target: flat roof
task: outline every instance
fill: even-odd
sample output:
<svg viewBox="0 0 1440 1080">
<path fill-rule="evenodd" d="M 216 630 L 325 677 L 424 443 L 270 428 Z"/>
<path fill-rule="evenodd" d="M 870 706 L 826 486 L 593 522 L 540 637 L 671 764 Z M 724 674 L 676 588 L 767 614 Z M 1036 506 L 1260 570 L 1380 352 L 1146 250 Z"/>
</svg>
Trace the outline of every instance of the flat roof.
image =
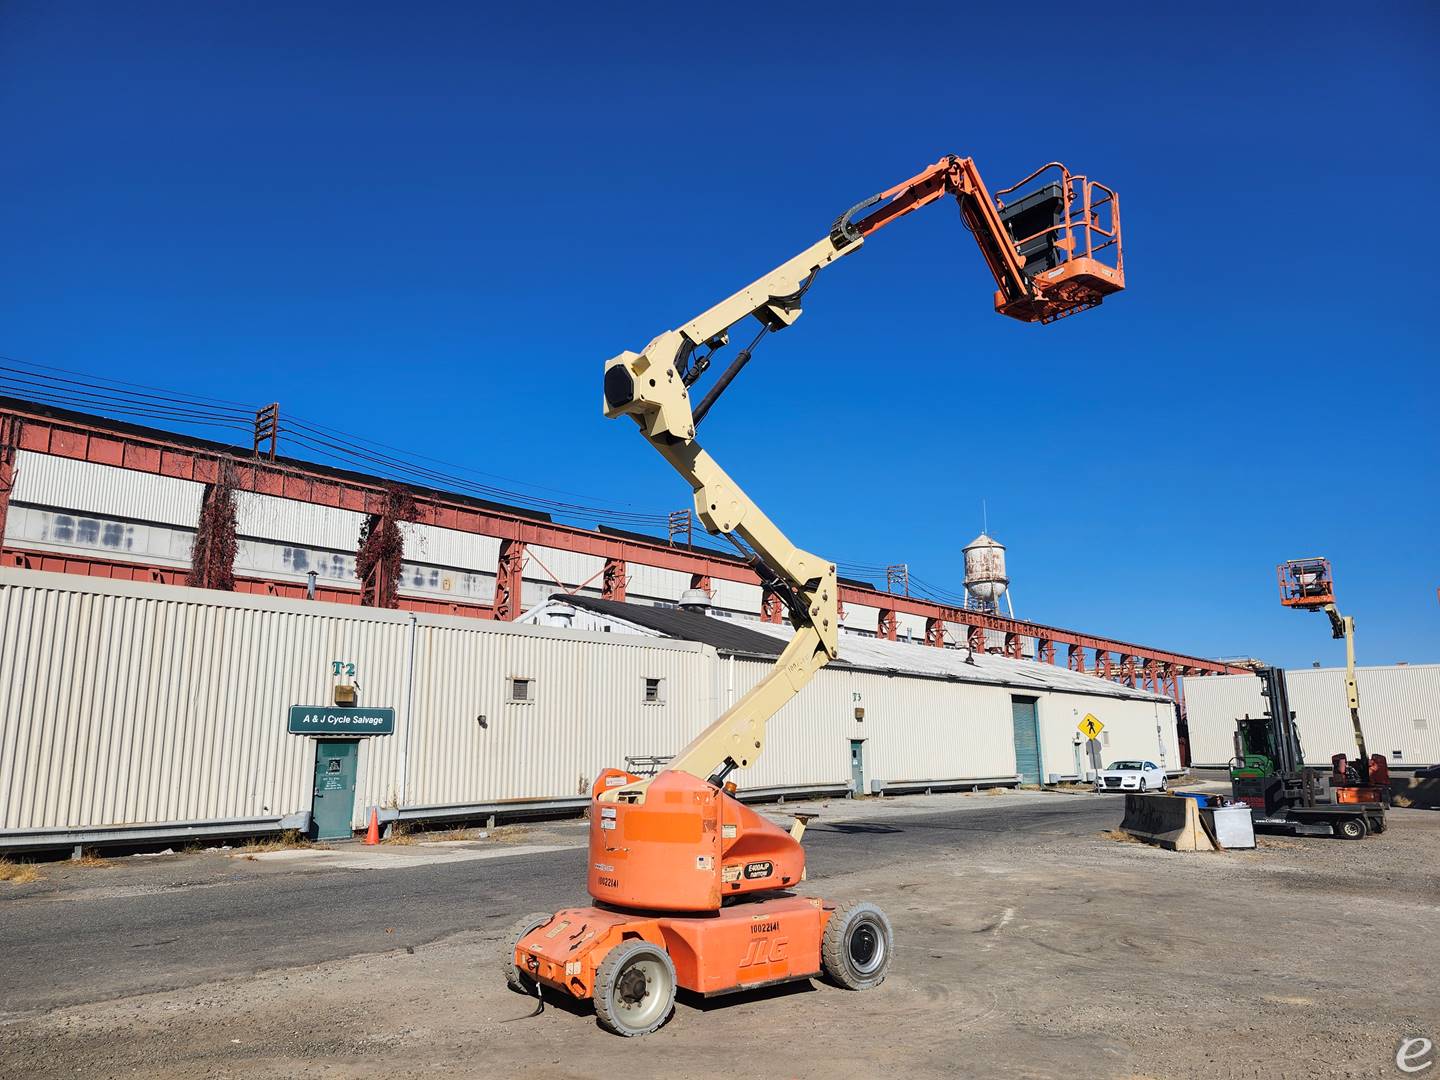
<svg viewBox="0 0 1440 1080">
<path fill-rule="evenodd" d="M 838 661 L 856 670 L 1025 689 L 1056 691 L 1122 699 L 1160 701 L 1168 698 L 1053 664 L 972 652 L 963 648 L 938 648 L 927 645 L 840 633 Z M 648 606 L 581 595 L 556 594 L 550 602 L 563 603 L 630 624 L 639 631 L 708 644 L 721 653 L 768 661 L 779 655 L 794 632 L 790 625 L 721 618 L 677 608 Z"/>
</svg>

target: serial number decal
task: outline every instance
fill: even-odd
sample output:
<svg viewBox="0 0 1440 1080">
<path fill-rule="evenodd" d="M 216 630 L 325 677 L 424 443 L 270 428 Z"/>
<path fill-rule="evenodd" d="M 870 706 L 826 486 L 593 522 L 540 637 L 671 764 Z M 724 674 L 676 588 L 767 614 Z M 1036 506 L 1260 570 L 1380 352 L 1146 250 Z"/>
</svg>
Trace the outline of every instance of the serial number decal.
<svg viewBox="0 0 1440 1080">
<path fill-rule="evenodd" d="M 780 928 L 780 923 L 777 921 L 753 922 L 750 929 L 752 934 L 760 934 L 777 932 Z"/>
<path fill-rule="evenodd" d="M 748 863 L 744 868 L 744 876 L 748 879 L 758 879 L 771 876 L 773 872 L 773 863 L 767 860 Z"/>
<path fill-rule="evenodd" d="M 597 879 L 600 885 L 607 888 L 618 889 L 620 885 L 617 878 L 606 876 L 601 876 Z"/>
</svg>

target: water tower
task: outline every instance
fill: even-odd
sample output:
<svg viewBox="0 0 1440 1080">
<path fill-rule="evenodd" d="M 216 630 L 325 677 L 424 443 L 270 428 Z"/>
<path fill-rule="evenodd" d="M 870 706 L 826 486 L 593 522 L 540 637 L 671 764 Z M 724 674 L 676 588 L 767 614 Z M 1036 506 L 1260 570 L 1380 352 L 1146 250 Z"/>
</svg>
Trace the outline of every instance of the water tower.
<svg viewBox="0 0 1440 1080">
<path fill-rule="evenodd" d="M 966 604 L 967 608 L 994 613 L 998 612 L 1000 598 L 1004 595 L 1007 608 L 1013 618 L 1013 608 L 1008 591 L 1009 580 L 1006 573 L 1005 547 L 984 532 L 964 547 Z"/>
</svg>

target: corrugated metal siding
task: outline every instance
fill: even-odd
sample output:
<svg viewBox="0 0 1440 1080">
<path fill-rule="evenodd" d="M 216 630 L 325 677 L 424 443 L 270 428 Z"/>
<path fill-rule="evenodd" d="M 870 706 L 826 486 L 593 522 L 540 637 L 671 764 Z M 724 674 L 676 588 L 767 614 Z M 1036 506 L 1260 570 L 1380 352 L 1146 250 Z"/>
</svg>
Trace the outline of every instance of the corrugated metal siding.
<svg viewBox="0 0 1440 1080">
<path fill-rule="evenodd" d="M 493 577 L 498 561 L 500 542 L 499 538 L 419 523 L 401 523 L 400 527 L 404 538 L 406 558 L 414 562 L 464 570 L 468 569 L 486 571 Z"/>
<path fill-rule="evenodd" d="M 690 579 L 688 574 L 661 568 L 631 563 L 627 565 L 628 580 L 626 593 L 633 597 L 642 597 L 675 601 L 689 587 Z"/>
<path fill-rule="evenodd" d="M 1370 753 L 1384 753 L 1393 764 L 1410 766 L 1440 763 L 1440 665 L 1357 667 L 1361 720 Z M 1266 712 L 1258 678 L 1249 674 L 1186 679 L 1185 690 L 1192 762 L 1199 766 L 1224 766 L 1232 757 L 1235 720 L 1245 715 L 1259 716 Z M 1327 767 L 1332 753 L 1354 754 L 1354 742 L 1345 689 L 1343 669 L 1296 669 L 1287 672 L 1287 686 L 1307 764 Z"/>
<path fill-rule="evenodd" d="M 720 579 L 712 579 L 712 601 L 714 606 L 739 612 L 759 613 L 762 603 L 762 590 L 760 586 Z"/>
<path fill-rule="evenodd" d="M 5 540 L 12 545 L 60 552 L 82 552 L 107 559 L 188 566 L 195 530 L 160 524 L 138 524 L 103 515 L 81 514 L 11 503 L 6 520 Z"/>
<path fill-rule="evenodd" d="M 925 642 L 926 621 L 924 617 L 906 613 L 897 613 L 897 638 L 901 640 L 907 639 L 907 631 L 910 640 Z"/>
<path fill-rule="evenodd" d="M 552 588 L 563 586 L 576 586 L 581 584 L 600 585 L 605 561 L 602 557 L 533 544 L 527 546 L 523 574 L 525 580 L 543 583 Z"/>
<path fill-rule="evenodd" d="M 873 606 L 858 604 L 847 604 L 842 622 L 842 626 L 849 630 L 862 631 L 873 636 L 877 632 L 879 609 Z"/>
<path fill-rule="evenodd" d="M 416 675 L 416 712 L 424 721 L 417 727 L 411 749 L 407 803 L 425 805 L 497 799 L 569 797 L 586 792 L 602 768 L 622 765 L 626 756 L 671 755 L 684 745 L 710 714 L 706 673 L 710 663 L 698 645 L 648 643 L 643 639 L 614 636 L 613 642 L 523 636 L 484 629 L 420 628 Z M 533 700 L 523 703 L 508 700 L 511 677 L 532 679 Z M 663 704 L 648 704 L 643 701 L 645 678 L 662 679 Z"/>
<path fill-rule="evenodd" d="M 16 480 L 11 500 L 91 515 L 106 516 L 192 527 L 197 523 L 205 485 L 195 482 L 22 450 L 16 454 Z"/>
<path fill-rule="evenodd" d="M 314 546 L 333 550 L 354 552 L 359 542 L 359 535 L 367 516 L 359 512 L 246 491 L 238 491 L 236 502 L 237 532 L 243 536 L 267 540 Z"/>
<path fill-rule="evenodd" d="M 940 680 L 893 677 L 832 666 L 821 670 L 803 692 L 784 706 L 768 724 L 766 752 L 757 765 L 736 777 L 742 787 L 769 787 L 787 784 L 847 784 L 850 775 L 849 740 L 864 739 L 867 776 L 890 783 L 926 780 L 980 778 L 1014 774 L 1014 758 L 1009 729 L 1009 695 L 1003 688 L 957 685 Z M 735 659 L 735 697 L 750 690 L 770 668 L 766 663 Z M 722 710 L 728 698 L 728 659 L 717 673 L 717 697 Z M 864 721 L 856 722 L 853 711 L 857 705 L 865 709 Z"/>
<path fill-rule="evenodd" d="M 356 663 L 363 704 L 397 708 L 396 734 L 362 741 L 354 824 L 362 825 L 367 805 L 462 805 L 500 800 L 574 796 L 606 765 L 621 765 L 626 755 L 671 755 L 763 676 L 769 664 L 719 658 L 711 648 L 686 642 L 469 620 L 6 569 L 0 571 L 0 830 L 14 830 L 287 815 L 310 808 L 314 740 L 285 733 L 286 709 L 330 700 L 332 660 Z M 769 753 L 739 780 L 746 787 L 847 783 L 849 739 L 865 739 L 867 777 L 892 783 L 1014 775 L 1008 688 L 861 671 L 829 667 L 769 725 Z M 1117 732 L 1145 712 L 1152 739 L 1155 704 L 1040 691 L 1042 732 L 1057 713 L 1066 738 L 1075 709 L 1092 708 Z M 509 677 L 534 679 L 531 704 L 509 702 Z M 664 679 L 664 703 L 643 702 L 646 677 Z"/>
<path fill-rule="evenodd" d="M 1074 740 L 1080 721 L 1088 714 L 1093 714 L 1105 725 L 1100 750 L 1102 765 L 1123 758 L 1139 758 L 1153 761 L 1170 771 L 1180 770 L 1176 714 L 1173 704 L 1167 700 L 1128 700 L 1071 693 L 1054 692 L 1044 695 L 1040 708 L 1042 755 L 1045 774 L 1070 775 L 1076 773 Z M 1081 745 L 1081 770 L 1089 767 L 1085 748 Z"/>
<path fill-rule="evenodd" d="M 309 741 L 284 733 L 285 712 L 290 704 L 325 702 L 330 695 L 329 661 L 348 658 L 360 665 L 368 704 L 398 699 L 404 687 L 398 673 L 406 631 L 404 616 L 345 618 L 341 607 L 315 605 L 326 613 L 280 616 L 262 604 L 212 601 L 213 593 L 115 583 L 77 589 L 69 577 L 8 571 L 0 582 L 0 684 L 6 688 L 0 710 L 0 828 L 52 828 L 286 814 L 308 807 L 311 760 Z M 14 576 L 47 580 L 17 587 Z"/>
</svg>

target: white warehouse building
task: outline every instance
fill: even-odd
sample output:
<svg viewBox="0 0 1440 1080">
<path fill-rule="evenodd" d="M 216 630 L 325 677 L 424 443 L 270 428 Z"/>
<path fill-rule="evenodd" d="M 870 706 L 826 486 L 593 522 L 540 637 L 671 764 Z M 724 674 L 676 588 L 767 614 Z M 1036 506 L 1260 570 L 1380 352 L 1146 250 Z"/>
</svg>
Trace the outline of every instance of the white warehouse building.
<svg viewBox="0 0 1440 1080">
<path fill-rule="evenodd" d="M 1384 754 L 1393 770 L 1440 764 L 1440 664 L 1365 666 L 1356 668 L 1361 723 L 1370 754 Z M 1260 692 L 1260 679 L 1250 674 L 1187 680 L 1186 699 L 1192 765 L 1196 767 L 1226 767 L 1233 756 L 1236 719 L 1246 716 L 1257 717 L 1266 714 L 1266 703 Z M 1332 754 L 1356 755 L 1343 668 L 1288 669 L 1286 685 L 1306 764 L 1328 768 Z"/>
<path fill-rule="evenodd" d="M 385 820 L 468 818 L 536 810 L 579 809 L 600 769 L 670 756 L 759 679 L 784 644 L 780 629 L 684 611 L 571 596 L 545 602 L 516 623 L 0 568 L 0 850 L 212 836 L 310 827 L 328 793 L 346 828 L 363 826 L 373 805 Z M 1053 665 L 845 635 L 836 660 L 771 721 L 765 757 L 735 778 L 750 795 L 895 791 L 1048 781 L 1085 774 L 1076 724 L 1089 712 L 1105 723 L 1104 759 L 1138 756 L 1179 772 L 1174 708 L 1165 698 Z M 355 687 L 359 706 L 389 733 L 290 732 L 326 715 L 337 685 Z M 320 766 L 348 761 L 349 790 Z"/>
</svg>

